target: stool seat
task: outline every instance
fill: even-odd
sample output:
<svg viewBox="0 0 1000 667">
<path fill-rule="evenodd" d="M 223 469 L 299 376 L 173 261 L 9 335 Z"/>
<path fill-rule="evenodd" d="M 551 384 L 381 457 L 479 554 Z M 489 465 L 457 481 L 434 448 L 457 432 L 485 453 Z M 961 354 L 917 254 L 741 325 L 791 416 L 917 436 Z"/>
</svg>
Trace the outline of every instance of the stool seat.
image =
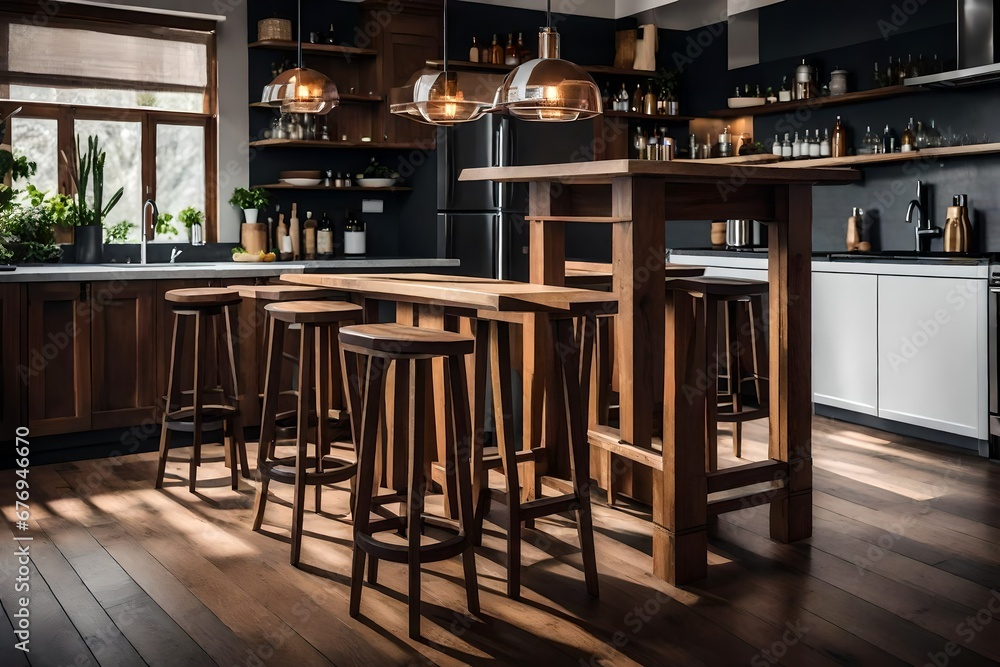
<svg viewBox="0 0 1000 667">
<path fill-rule="evenodd" d="M 236 290 L 242 298 L 253 299 L 260 299 L 275 302 L 283 302 L 306 299 L 329 299 L 337 297 L 341 294 L 331 289 L 303 285 L 271 284 L 269 285 L 234 285 L 229 288 Z"/>
<path fill-rule="evenodd" d="M 265 309 L 273 319 L 292 324 L 331 324 L 347 320 L 356 321 L 362 313 L 362 308 L 358 305 L 340 301 L 287 301 L 267 304 Z"/>
<path fill-rule="evenodd" d="M 346 327 L 340 330 L 341 344 L 349 349 L 371 355 L 391 355 L 395 358 L 409 358 L 463 355 L 472 353 L 476 344 L 473 338 L 452 332 L 414 327 L 390 323 Z"/>
<path fill-rule="evenodd" d="M 718 297 L 744 297 L 768 294 L 769 283 L 765 281 L 718 277 L 701 276 L 688 278 L 668 279 L 666 284 L 668 289 L 678 289 L 692 292 L 696 292 Z"/>
<path fill-rule="evenodd" d="M 239 293 L 233 289 L 223 288 L 186 288 L 167 291 L 164 299 L 169 302 L 178 304 L 188 307 L 215 307 L 235 305 L 240 303 L 242 299 Z"/>
</svg>

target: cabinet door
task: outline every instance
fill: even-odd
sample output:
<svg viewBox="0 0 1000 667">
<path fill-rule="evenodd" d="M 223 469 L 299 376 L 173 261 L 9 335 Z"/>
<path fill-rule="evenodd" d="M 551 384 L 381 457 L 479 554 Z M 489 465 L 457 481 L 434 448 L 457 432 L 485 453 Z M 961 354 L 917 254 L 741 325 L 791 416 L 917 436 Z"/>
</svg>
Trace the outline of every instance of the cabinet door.
<svg viewBox="0 0 1000 667">
<path fill-rule="evenodd" d="M 879 276 L 879 417 L 980 439 L 987 438 L 988 395 L 987 329 L 987 285 L 985 280 L 888 276 Z"/>
<path fill-rule="evenodd" d="M 33 436 L 60 434 L 84 431 L 91 429 L 91 392 L 90 341 L 91 337 L 89 287 L 88 283 L 51 283 L 27 285 L 28 317 L 26 359 L 30 365 L 27 409 L 30 428 Z"/>
<path fill-rule="evenodd" d="M 875 416 L 878 412 L 878 276 L 834 273 L 813 273 L 813 402 Z"/>
<path fill-rule="evenodd" d="M 156 352 L 154 338 L 154 282 L 135 280 L 127 282 L 96 282 L 91 284 L 91 309 L 93 314 L 91 338 L 92 406 L 92 428 L 99 429 L 136 425 L 155 417 L 156 395 Z"/>
<path fill-rule="evenodd" d="M 439 58 L 441 51 L 441 21 L 439 12 L 416 12 L 408 8 L 407 12 L 394 16 L 385 28 L 379 48 L 382 61 L 381 80 L 386 91 L 392 88 L 405 86 L 414 73 L 424 68 L 426 61 Z M 387 142 L 406 142 L 433 141 L 434 128 L 386 113 L 383 120 Z M 367 3 L 374 6 L 379 3 Z"/>
<path fill-rule="evenodd" d="M 26 425 L 22 413 L 25 380 L 31 369 L 28 361 L 22 358 L 22 338 L 21 331 L 24 320 L 22 312 L 22 296 L 23 286 L 19 284 L 0 285 L 0 441 L 13 440 L 17 427 Z"/>
</svg>

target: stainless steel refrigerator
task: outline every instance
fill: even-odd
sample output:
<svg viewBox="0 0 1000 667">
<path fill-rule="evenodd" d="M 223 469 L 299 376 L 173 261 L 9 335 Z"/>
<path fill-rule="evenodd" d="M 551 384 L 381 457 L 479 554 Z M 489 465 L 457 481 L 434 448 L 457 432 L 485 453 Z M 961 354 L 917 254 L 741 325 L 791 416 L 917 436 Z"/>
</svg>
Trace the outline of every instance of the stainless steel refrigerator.
<svg viewBox="0 0 1000 667">
<path fill-rule="evenodd" d="M 459 182 L 458 178 L 463 169 L 474 167 L 507 166 L 517 164 L 517 143 L 514 125 L 508 118 L 498 115 L 488 115 L 479 121 L 448 127 L 439 137 L 437 150 L 438 162 L 438 256 L 461 260 L 461 274 L 483 277 L 527 280 L 527 230 L 524 219 L 528 201 L 526 185 L 485 182 Z"/>
</svg>

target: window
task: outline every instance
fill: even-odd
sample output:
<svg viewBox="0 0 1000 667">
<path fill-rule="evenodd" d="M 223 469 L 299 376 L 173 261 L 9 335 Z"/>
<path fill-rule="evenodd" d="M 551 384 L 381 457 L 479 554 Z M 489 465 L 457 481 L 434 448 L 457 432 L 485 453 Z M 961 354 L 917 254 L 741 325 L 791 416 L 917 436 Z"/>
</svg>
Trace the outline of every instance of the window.
<svg viewBox="0 0 1000 667">
<path fill-rule="evenodd" d="M 31 183 L 43 191 L 72 193 L 68 166 L 61 154 L 70 155 L 78 134 L 84 150 L 88 136 L 95 135 L 106 153 L 105 193 L 124 187 L 124 196 L 106 220 L 109 225 L 125 220 L 133 224 L 131 240 L 138 241 L 142 204 L 149 195 L 157 200 L 159 211 L 176 217 L 185 207 L 193 207 L 206 213 L 206 240 L 215 241 L 218 236 L 216 147 L 215 28 L 211 22 L 81 5 L 64 5 L 65 11 L 41 21 L 36 20 L 37 5 L 27 4 L 22 14 L 5 2 L 0 14 L 0 113 L 5 116 L 19 106 L 23 110 L 9 121 L 9 137 L 15 153 L 37 163 L 38 169 Z M 187 237 L 183 227 L 174 221 L 178 233 L 161 235 L 167 241 Z"/>
</svg>

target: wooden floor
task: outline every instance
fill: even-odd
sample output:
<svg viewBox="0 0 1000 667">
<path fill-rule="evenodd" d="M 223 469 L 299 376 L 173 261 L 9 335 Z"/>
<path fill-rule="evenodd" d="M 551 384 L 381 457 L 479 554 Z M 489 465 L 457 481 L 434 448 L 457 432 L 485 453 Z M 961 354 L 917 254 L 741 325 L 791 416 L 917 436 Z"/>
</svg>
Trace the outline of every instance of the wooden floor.
<svg viewBox="0 0 1000 667">
<path fill-rule="evenodd" d="M 169 465 L 167 489 L 154 491 L 155 458 L 148 454 L 30 469 L 32 513 L 31 654 L 15 651 L 9 638 L 0 644 L 0 665 L 418 665 L 422 664 L 621 665 L 991 665 L 1000 659 L 1000 554 L 1000 466 L 944 448 L 817 417 L 814 426 L 815 480 L 815 536 L 801 544 L 781 545 L 767 540 L 767 509 L 757 508 L 723 516 L 711 541 L 709 577 L 698 585 L 677 590 L 650 575 L 650 516 L 640 507 L 594 508 L 602 598 L 594 601 L 585 593 L 574 525 L 560 518 L 539 521 L 524 545 L 524 601 L 516 603 L 505 598 L 502 530 L 489 520 L 478 560 L 483 617 L 466 616 L 460 561 L 433 564 L 424 571 L 423 643 L 407 640 L 404 569 L 382 563 L 378 587 L 365 587 L 360 620 L 348 617 L 350 526 L 345 517 L 347 490 L 332 490 L 325 495 L 326 516 L 307 513 L 302 570 L 288 566 L 288 489 L 274 484 L 284 500 L 269 504 L 263 535 L 248 530 L 255 485 L 243 481 L 239 493 L 231 491 L 223 464 L 204 465 L 198 495 L 187 493 L 181 464 Z M 14 542 L 8 522 L 0 522 L 0 625 L 16 611 Z M 4 517 L 12 517 L 14 473 L 0 472 Z M 747 458 L 763 458 L 764 429 L 750 425 Z M 501 523 L 504 513 L 496 504 L 491 519 Z"/>
</svg>

